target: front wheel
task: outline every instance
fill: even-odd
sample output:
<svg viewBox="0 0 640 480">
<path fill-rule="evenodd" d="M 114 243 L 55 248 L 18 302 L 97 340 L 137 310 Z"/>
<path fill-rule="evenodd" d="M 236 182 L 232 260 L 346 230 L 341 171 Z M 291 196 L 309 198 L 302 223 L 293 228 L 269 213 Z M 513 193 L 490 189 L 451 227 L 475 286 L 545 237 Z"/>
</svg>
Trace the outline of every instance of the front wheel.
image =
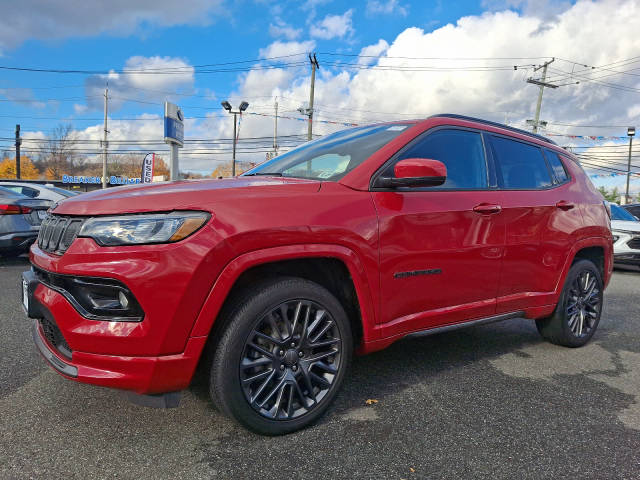
<svg viewBox="0 0 640 480">
<path fill-rule="evenodd" d="M 248 289 L 234 299 L 221 319 L 226 325 L 214 352 L 210 381 L 210 391 L 213 401 L 227 414 L 251 430 L 265 435 L 280 435 L 298 430 L 316 421 L 324 412 L 335 397 L 343 381 L 352 353 L 353 345 L 349 321 L 342 305 L 328 290 L 313 282 L 298 278 L 280 278 L 271 280 Z"/>
<path fill-rule="evenodd" d="M 580 347 L 589 341 L 597 329 L 602 311 L 603 301 L 603 284 L 600 272 L 591 261 L 585 259 L 574 262 L 569 272 L 557 306 L 553 314 L 548 318 L 536 320 L 537 329 L 543 337 L 552 343 L 569 347 Z"/>
</svg>

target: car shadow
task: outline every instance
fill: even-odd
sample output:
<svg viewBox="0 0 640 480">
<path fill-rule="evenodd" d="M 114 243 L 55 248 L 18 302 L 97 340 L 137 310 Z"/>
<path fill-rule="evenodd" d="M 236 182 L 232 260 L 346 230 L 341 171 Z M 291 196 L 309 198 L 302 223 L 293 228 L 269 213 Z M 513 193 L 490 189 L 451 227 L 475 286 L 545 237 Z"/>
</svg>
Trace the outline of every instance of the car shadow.
<svg viewBox="0 0 640 480">
<path fill-rule="evenodd" d="M 363 406 L 366 399 L 374 399 L 396 393 L 417 383 L 434 379 L 444 372 L 456 370 L 480 361 L 493 359 L 522 349 L 530 345 L 542 343 L 543 339 L 539 335 L 532 320 L 522 319 L 514 319 L 488 325 L 467 327 L 451 332 L 447 332 L 421 337 L 411 337 L 399 340 L 385 350 L 362 356 L 354 356 L 350 370 L 336 402 L 332 409 L 335 414 L 357 406 Z M 203 401 L 210 401 L 208 369 L 203 361 L 199 367 L 189 389 L 195 396 Z"/>
</svg>

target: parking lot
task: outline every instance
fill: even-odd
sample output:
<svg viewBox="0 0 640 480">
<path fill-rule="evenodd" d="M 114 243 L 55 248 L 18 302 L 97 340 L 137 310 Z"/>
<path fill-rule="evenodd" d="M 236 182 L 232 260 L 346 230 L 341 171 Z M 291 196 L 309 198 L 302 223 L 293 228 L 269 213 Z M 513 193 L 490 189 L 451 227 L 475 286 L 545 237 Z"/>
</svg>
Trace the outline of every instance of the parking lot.
<svg viewBox="0 0 640 480">
<path fill-rule="evenodd" d="M 32 343 L 29 323 L 20 306 L 20 273 L 29 266 L 26 258 L 0 261 L 0 419 L 0 478 L 398 478 L 640 478 L 640 271 L 616 271 L 606 295 L 605 311 L 593 341 L 582 349 L 568 349 L 543 343 L 531 321 L 517 320 L 398 342 L 385 351 L 355 359 L 344 388 L 327 416 L 312 428 L 284 437 L 270 438 L 253 435 L 222 416 L 211 406 L 203 379 L 196 379 L 177 409 L 157 410 L 131 405 L 119 392 L 66 381 L 45 365 Z"/>
</svg>

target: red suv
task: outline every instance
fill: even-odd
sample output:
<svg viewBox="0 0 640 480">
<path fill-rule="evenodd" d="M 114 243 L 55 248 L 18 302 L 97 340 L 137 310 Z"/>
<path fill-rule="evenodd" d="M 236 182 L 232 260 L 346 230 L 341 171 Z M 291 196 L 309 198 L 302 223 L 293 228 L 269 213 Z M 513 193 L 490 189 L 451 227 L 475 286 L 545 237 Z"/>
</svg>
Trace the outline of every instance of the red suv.
<svg viewBox="0 0 640 480">
<path fill-rule="evenodd" d="M 601 314 L 604 290 L 612 273 L 612 240 L 608 208 L 572 155 L 544 137 L 495 123 L 454 115 L 440 115 L 426 119 L 353 128 L 312 141 L 232 179 L 176 182 L 115 188 L 66 199 L 51 210 L 30 253 L 32 268 L 23 275 L 23 301 L 29 316 L 34 318 L 33 339 L 50 366 L 71 380 L 127 390 L 139 401 L 164 406 L 174 406 L 200 363 L 209 368 L 211 397 L 221 410 L 252 430 L 265 434 L 285 434 L 310 424 L 323 413 L 339 391 L 354 351 L 362 354 L 378 350 L 407 335 L 426 334 L 517 317 L 533 318 L 542 336 L 556 344 L 572 347 L 584 345 L 595 333 Z"/>
</svg>

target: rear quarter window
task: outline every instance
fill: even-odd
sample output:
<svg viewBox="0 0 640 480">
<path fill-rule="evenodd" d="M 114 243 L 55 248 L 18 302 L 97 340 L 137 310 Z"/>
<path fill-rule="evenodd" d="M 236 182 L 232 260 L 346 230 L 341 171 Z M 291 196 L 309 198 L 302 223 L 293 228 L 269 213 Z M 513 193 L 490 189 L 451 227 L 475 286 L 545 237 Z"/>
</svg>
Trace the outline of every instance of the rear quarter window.
<svg viewBox="0 0 640 480">
<path fill-rule="evenodd" d="M 545 149 L 545 155 L 547 159 L 555 177 L 558 183 L 565 183 L 568 179 L 568 175 L 562 162 L 559 155 L 555 152 L 551 150 Z"/>
<path fill-rule="evenodd" d="M 523 142 L 502 137 L 492 136 L 491 141 L 496 158 L 496 161 L 502 188 L 509 189 L 537 189 L 550 187 L 552 183 L 551 175 L 540 148 Z"/>
</svg>

